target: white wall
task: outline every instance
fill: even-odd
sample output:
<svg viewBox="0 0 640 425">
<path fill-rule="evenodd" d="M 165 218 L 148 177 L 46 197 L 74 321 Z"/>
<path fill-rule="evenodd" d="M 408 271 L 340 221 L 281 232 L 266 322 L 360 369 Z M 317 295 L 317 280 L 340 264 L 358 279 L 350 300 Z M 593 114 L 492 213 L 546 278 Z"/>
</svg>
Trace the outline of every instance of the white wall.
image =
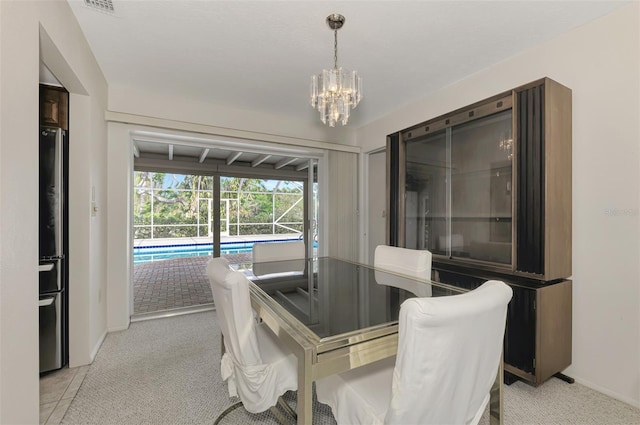
<svg viewBox="0 0 640 425">
<path fill-rule="evenodd" d="M 386 135 L 542 77 L 547 76 L 571 88 L 573 93 L 573 365 L 565 371 L 577 381 L 640 407 L 640 311 L 639 234 L 640 90 L 640 3 L 633 2 L 604 17 L 493 66 L 358 130 L 357 139 L 365 152 L 384 146 Z"/>
<path fill-rule="evenodd" d="M 217 99 L 211 99 L 210 103 L 199 102 L 134 88 L 115 85 L 109 85 L 109 111 L 121 112 L 159 118 L 253 132 L 266 135 L 277 135 L 295 138 L 339 143 L 349 145 L 355 145 L 355 131 L 349 127 L 339 127 L 331 128 L 322 124 L 316 110 L 308 106 L 309 120 L 296 120 L 263 112 L 228 108 L 215 103 Z"/>
<path fill-rule="evenodd" d="M 38 290 L 37 262 L 38 258 L 38 131 L 38 91 L 40 58 L 72 94 L 70 103 L 70 259 L 71 273 L 69 290 L 72 304 L 70 308 L 70 361 L 75 365 L 88 363 L 105 329 L 106 317 L 105 286 L 106 219 L 99 215 L 91 220 L 89 212 L 90 188 L 94 185 L 100 202 L 106 197 L 106 126 L 102 117 L 106 104 L 106 83 L 66 1 L 0 1 L 0 235 L 0 377 L 0 424 L 39 423 Z"/>
<path fill-rule="evenodd" d="M 109 266 L 108 277 L 109 286 L 108 299 L 108 331 L 114 331 L 126 329 L 129 325 L 130 317 L 132 313 L 132 280 L 131 249 L 133 245 L 131 240 L 132 224 L 130 219 L 131 215 L 131 197 L 133 165 L 133 155 L 130 137 L 129 126 L 119 123 L 109 123 L 108 172 L 109 176 L 108 199 L 109 208 L 107 213 L 109 226 L 108 245 L 108 262 Z"/>
</svg>

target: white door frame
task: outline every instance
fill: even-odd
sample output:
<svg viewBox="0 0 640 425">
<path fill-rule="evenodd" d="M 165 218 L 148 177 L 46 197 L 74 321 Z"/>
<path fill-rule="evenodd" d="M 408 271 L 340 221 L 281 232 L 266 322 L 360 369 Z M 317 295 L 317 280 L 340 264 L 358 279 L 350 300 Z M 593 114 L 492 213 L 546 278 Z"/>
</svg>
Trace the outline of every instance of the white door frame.
<svg viewBox="0 0 640 425">
<path fill-rule="evenodd" d="M 369 165 L 370 155 L 377 154 L 386 151 L 386 146 L 363 153 L 360 157 L 361 161 L 360 167 L 361 173 L 362 189 L 360 192 L 361 217 L 360 218 L 360 240 L 361 244 L 360 249 L 359 261 L 364 264 L 369 263 L 369 225 L 370 221 L 369 194 Z M 389 189 L 386 187 L 385 191 Z"/>
</svg>

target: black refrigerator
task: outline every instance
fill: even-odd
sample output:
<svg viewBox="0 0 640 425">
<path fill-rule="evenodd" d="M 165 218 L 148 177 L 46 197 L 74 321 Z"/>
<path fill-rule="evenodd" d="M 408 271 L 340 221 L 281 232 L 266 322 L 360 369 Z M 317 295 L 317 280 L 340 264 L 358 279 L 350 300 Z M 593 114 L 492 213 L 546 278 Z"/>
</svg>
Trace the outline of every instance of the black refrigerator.
<svg viewBox="0 0 640 425">
<path fill-rule="evenodd" d="M 59 128 L 40 126 L 39 153 L 39 343 L 40 373 L 62 368 L 67 364 L 68 330 L 68 290 L 67 286 L 68 274 L 67 262 L 68 258 L 68 190 L 68 143 L 66 130 Z"/>
</svg>

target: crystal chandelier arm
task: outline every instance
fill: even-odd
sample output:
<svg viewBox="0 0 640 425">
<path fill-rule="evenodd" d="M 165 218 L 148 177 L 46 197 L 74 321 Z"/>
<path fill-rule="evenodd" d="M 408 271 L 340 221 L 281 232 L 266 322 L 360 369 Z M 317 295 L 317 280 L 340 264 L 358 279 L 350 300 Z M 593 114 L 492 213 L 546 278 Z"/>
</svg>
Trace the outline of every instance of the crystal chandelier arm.
<svg viewBox="0 0 640 425">
<path fill-rule="evenodd" d="M 311 106 L 315 108 L 317 106 L 318 90 L 317 76 L 315 74 L 311 76 Z"/>
</svg>

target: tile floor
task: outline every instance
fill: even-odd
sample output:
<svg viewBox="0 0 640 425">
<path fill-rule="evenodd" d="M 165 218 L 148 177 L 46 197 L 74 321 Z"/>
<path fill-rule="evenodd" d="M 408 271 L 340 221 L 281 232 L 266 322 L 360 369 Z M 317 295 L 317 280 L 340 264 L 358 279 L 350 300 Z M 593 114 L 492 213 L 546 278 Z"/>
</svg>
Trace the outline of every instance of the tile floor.
<svg viewBox="0 0 640 425">
<path fill-rule="evenodd" d="M 134 265 L 134 314 L 142 314 L 168 310 L 178 308 L 190 307 L 213 303 L 213 299 L 208 278 L 206 274 L 206 265 L 211 256 L 202 256 L 170 259 Z M 251 262 L 251 253 L 223 255 L 231 262 Z"/>
<path fill-rule="evenodd" d="M 67 367 L 44 375 L 40 378 L 40 425 L 58 425 L 61 421 L 84 379 L 90 366 L 81 366 L 83 367 L 71 368 Z"/>
</svg>

